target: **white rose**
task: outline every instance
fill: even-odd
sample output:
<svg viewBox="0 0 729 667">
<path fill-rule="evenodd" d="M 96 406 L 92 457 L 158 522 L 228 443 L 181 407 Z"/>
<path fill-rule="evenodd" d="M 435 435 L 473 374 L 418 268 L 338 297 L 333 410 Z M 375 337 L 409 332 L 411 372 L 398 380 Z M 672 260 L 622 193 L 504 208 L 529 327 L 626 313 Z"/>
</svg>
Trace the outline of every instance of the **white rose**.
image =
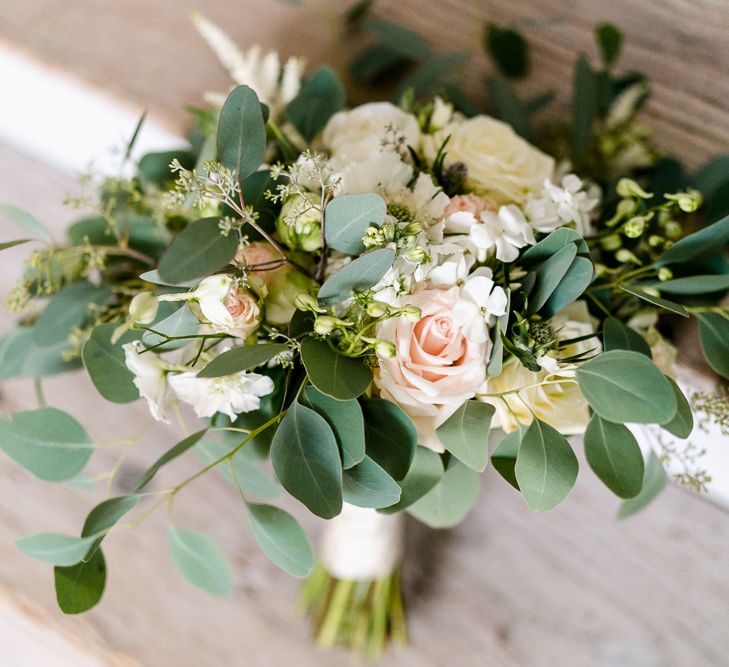
<svg viewBox="0 0 729 667">
<path fill-rule="evenodd" d="M 403 137 L 407 145 L 417 147 L 420 139 L 420 130 L 417 118 L 388 102 L 377 102 L 362 105 L 348 111 L 341 111 L 333 115 L 325 127 L 322 137 L 325 148 L 335 157 L 335 168 L 339 169 L 349 162 L 366 160 L 375 152 L 381 150 L 381 143 L 389 128 L 393 128 Z"/>
<path fill-rule="evenodd" d="M 156 421 L 168 422 L 166 412 L 169 402 L 168 388 L 166 379 L 167 365 L 162 359 L 152 352 L 144 352 L 144 347 L 141 341 L 133 341 L 122 346 L 125 354 L 125 363 L 127 367 L 134 375 L 133 381 L 139 392 L 140 396 L 146 400 L 151 414 Z"/>
<path fill-rule="evenodd" d="M 421 309 L 421 319 L 414 324 L 404 317 L 391 318 L 383 322 L 377 329 L 377 337 L 392 342 L 397 349 L 394 358 L 380 360 L 379 375 L 375 378 L 383 397 L 396 403 L 406 412 L 416 426 L 419 444 L 437 451 L 443 451 L 443 446 L 434 431 L 451 416 L 464 401 L 472 397 L 484 380 L 486 360 L 491 348 L 485 321 L 479 317 L 467 322 L 460 321 L 458 309 L 465 299 L 459 286 L 448 289 L 426 289 L 404 298 L 405 302 Z"/>
<path fill-rule="evenodd" d="M 498 204 L 523 203 L 531 193 L 539 192 L 545 180 L 551 179 L 554 168 L 554 160 L 517 135 L 510 125 L 488 116 L 481 115 L 451 125 L 441 131 L 444 140 L 450 134 L 450 139 L 446 147 L 446 163 L 463 162 L 467 168 L 467 186 L 479 194 L 488 196 Z"/>
<path fill-rule="evenodd" d="M 574 379 L 574 366 L 555 365 L 557 361 L 552 362 L 550 357 L 543 358 L 539 361 L 545 370 L 534 372 L 527 369 L 514 357 L 506 364 L 499 376 L 488 378 L 479 392 L 479 399 L 494 406 L 496 411 L 491 426 L 502 428 L 507 433 L 516 429 L 519 424 L 530 424 L 533 412 L 540 419 L 566 435 L 583 434 L 590 417 L 587 403 Z M 595 332 L 597 321 L 589 315 L 585 302 L 579 301 L 571 304 L 553 318 L 550 323 L 560 339 L 564 340 L 584 336 Z M 602 351 L 598 336 L 560 348 L 560 356 L 566 358 L 593 349 L 596 353 Z M 494 396 L 488 397 L 482 395 L 512 391 L 524 387 L 519 393 L 521 401 L 515 393 L 505 394 L 502 399 Z M 555 379 L 564 381 L 553 384 L 534 386 L 551 375 Z"/>
</svg>

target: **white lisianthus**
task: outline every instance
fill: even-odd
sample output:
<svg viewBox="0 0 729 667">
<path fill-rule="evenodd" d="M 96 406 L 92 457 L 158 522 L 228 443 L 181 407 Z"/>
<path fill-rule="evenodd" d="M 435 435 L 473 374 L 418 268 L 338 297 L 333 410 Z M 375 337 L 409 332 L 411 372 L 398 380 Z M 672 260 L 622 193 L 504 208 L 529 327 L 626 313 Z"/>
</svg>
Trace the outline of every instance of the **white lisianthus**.
<svg viewBox="0 0 729 667">
<path fill-rule="evenodd" d="M 437 134 L 444 140 L 450 134 L 450 139 L 446 147 L 446 166 L 461 161 L 468 169 L 466 185 L 477 193 L 492 198 L 497 204 L 520 203 L 526 201 L 531 194 L 539 192 L 544 181 L 551 178 L 554 170 L 554 160 L 516 134 L 510 125 L 485 115 L 480 115 L 469 119 L 452 123 Z"/>
<path fill-rule="evenodd" d="M 224 273 L 204 278 L 196 289 L 188 293 L 160 295 L 158 300 L 165 301 L 193 301 L 198 304 L 205 324 L 209 324 L 214 331 L 245 338 L 255 331 L 260 325 L 261 317 L 260 308 L 255 298 L 244 288 L 239 286 L 237 281 Z"/>
<path fill-rule="evenodd" d="M 270 377 L 253 373 L 243 372 L 221 377 L 211 378 L 199 378 L 196 371 L 187 371 L 180 373 L 171 373 L 168 377 L 169 384 L 179 400 L 192 406 L 197 416 L 201 418 L 211 417 L 216 413 L 226 414 L 233 421 L 237 414 L 257 410 L 260 406 L 260 398 L 273 392 L 274 384 Z"/>
<path fill-rule="evenodd" d="M 565 435 L 576 435 L 584 432 L 590 417 L 588 405 L 574 379 L 576 366 L 570 363 L 564 364 L 551 355 L 544 355 L 537 360 L 543 370 L 538 372 L 530 371 L 514 358 L 505 364 L 500 375 L 488 378 L 476 397 L 494 406 L 496 412 L 492 421 L 493 426 L 502 428 L 507 433 L 513 431 L 521 424 L 530 424 L 533 414 Z M 596 330 L 597 322 L 589 313 L 584 302 L 578 301 L 572 303 L 550 321 L 560 341 L 588 335 Z M 559 352 L 561 357 L 566 358 L 592 350 L 597 354 L 602 350 L 598 336 L 561 347 Z M 508 393 L 500 397 L 483 395 L 511 392 L 518 389 L 519 393 Z M 548 384 L 538 384 L 546 380 L 556 382 Z"/>
<path fill-rule="evenodd" d="M 388 102 L 375 102 L 359 106 L 351 110 L 338 112 L 331 117 L 323 131 L 322 138 L 324 146 L 332 156 L 332 164 L 337 170 L 352 162 L 360 162 L 368 160 L 372 154 L 382 150 L 382 143 L 388 133 L 393 131 L 408 145 L 415 147 L 419 146 L 420 130 L 417 118 Z"/>
<path fill-rule="evenodd" d="M 127 367 L 134 375 L 133 381 L 139 392 L 140 396 L 146 400 L 152 417 L 158 421 L 168 422 L 166 412 L 169 402 L 169 396 L 167 380 L 167 364 L 154 353 L 143 353 L 144 347 L 141 341 L 133 341 L 122 346 L 125 354 L 125 363 Z"/>
</svg>

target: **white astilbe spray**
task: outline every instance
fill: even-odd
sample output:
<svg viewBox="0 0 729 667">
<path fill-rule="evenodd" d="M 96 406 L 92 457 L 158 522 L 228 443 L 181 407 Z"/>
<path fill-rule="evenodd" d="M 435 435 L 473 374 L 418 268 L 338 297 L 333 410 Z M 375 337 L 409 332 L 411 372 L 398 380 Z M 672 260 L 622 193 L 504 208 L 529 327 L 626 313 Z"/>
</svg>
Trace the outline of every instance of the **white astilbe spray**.
<svg viewBox="0 0 729 667">
<path fill-rule="evenodd" d="M 255 91 L 260 101 L 269 106 L 272 117 L 277 117 L 286 105 L 295 98 L 301 88 L 301 79 L 305 66 L 305 59 L 294 57 L 289 58 L 282 67 L 279 56 L 275 51 L 264 53 L 260 45 L 255 45 L 246 51 L 241 51 L 229 37 L 216 25 L 200 14 L 194 13 L 192 19 L 198 31 L 216 55 L 235 83 L 239 85 L 247 85 Z M 217 93 L 206 93 L 205 99 L 212 104 L 221 105 L 225 97 Z"/>
</svg>

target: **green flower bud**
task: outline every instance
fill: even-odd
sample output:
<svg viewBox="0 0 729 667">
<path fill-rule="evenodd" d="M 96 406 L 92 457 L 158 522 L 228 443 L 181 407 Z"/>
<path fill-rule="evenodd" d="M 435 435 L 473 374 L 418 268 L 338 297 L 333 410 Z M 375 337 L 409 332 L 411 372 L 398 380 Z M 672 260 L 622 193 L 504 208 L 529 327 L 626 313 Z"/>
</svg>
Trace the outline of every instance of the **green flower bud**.
<svg viewBox="0 0 729 667">
<path fill-rule="evenodd" d="M 664 231 L 666 235 L 669 239 L 675 240 L 681 237 L 682 232 L 682 228 L 680 224 L 676 221 L 669 221 L 664 227 Z"/>
<path fill-rule="evenodd" d="M 338 327 L 342 321 L 338 318 L 327 316 L 318 316 L 314 323 L 314 331 L 321 335 L 328 335 Z"/>
<path fill-rule="evenodd" d="M 398 311 L 400 315 L 404 316 L 408 321 L 412 323 L 416 323 L 420 320 L 422 316 L 420 308 L 412 305 L 406 305 Z"/>
<path fill-rule="evenodd" d="M 607 226 L 613 226 L 626 217 L 632 215 L 636 207 L 636 202 L 632 199 L 621 199 L 616 208 L 615 214 L 611 219 L 606 222 Z"/>
<path fill-rule="evenodd" d="M 681 210 L 687 213 L 691 213 L 697 210 L 701 205 L 703 201 L 701 193 L 696 190 L 691 190 L 684 193 L 669 194 L 665 195 L 666 199 L 675 201 Z"/>
<path fill-rule="evenodd" d="M 607 251 L 614 251 L 619 249 L 622 245 L 622 240 L 618 234 L 612 234 L 602 239 L 600 243 L 602 248 Z"/>
<path fill-rule="evenodd" d="M 658 272 L 658 279 L 663 282 L 673 279 L 673 274 L 671 270 L 667 267 L 661 267 Z"/>
<path fill-rule="evenodd" d="M 622 263 L 634 263 L 640 266 L 641 262 L 629 249 L 621 248 L 615 255 L 617 260 Z"/>
<path fill-rule="evenodd" d="M 286 201 L 276 222 L 276 229 L 281 240 L 290 248 L 294 250 L 302 250 L 306 252 L 313 252 L 321 248 L 321 212 L 318 208 L 318 202 L 313 194 L 295 195 Z"/>
<path fill-rule="evenodd" d="M 388 341 L 378 340 L 375 344 L 375 352 L 379 357 L 384 358 L 392 358 L 396 356 L 396 348 L 394 344 Z"/>
<path fill-rule="evenodd" d="M 377 318 L 381 317 L 385 315 L 389 312 L 389 307 L 386 303 L 378 301 L 373 301 L 368 304 L 366 309 L 367 313 L 370 317 Z"/>
<path fill-rule="evenodd" d="M 623 231 L 626 236 L 630 238 L 637 238 L 641 236 L 645 229 L 645 219 L 640 216 L 635 216 L 624 224 Z"/>
<path fill-rule="evenodd" d="M 664 243 L 665 239 L 663 237 L 654 234 L 654 235 L 649 236 L 648 240 L 649 246 L 653 247 L 657 247 Z"/>
<path fill-rule="evenodd" d="M 648 193 L 641 188 L 633 179 L 623 178 L 619 180 L 616 189 L 618 195 L 622 197 L 636 197 L 646 199 L 653 197 L 652 193 Z"/>
<path fill-rule="evenodd" d="M 320 309 L 318 301 L 313 295 L 303 292 L 305 293 L 300 293 L 295 297 L 294 302 L 295 307 L 299 310 L 306 311 L 325 312 Z"/>
</svg>

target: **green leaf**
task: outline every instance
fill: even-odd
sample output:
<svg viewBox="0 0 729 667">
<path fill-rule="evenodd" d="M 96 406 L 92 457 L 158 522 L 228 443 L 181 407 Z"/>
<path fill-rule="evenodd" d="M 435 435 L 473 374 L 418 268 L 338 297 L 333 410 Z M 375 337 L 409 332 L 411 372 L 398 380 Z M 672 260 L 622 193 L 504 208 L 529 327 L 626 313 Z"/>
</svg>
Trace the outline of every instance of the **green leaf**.
<svg viewBox="0 0 729 667">
<path fill-rule="evenodd" d="M 433 57 L 415 68 L 410 75 L 405 77 L 397 88 L 394 98 L 399 100 L 409 89 L 415 97 L 422 97 L 442 88 L 449 78 L 453 79 L 454 72 L 462 68 L 469 58 L 469 54 L 465 52 L 457 52 Z"/>
<path fill-rule="evenodd" d="M 693 429 L 694 423 L 691 407 L 686 397 L 673 379 L 667 376 L 666 377 L 673 389 L 676 399 L 678 408 L 675 417 L 670 421 L 661 425 L 661 427 L 671 433 L 675 436 L 682 439 L 688 438 Z"/>
<path fill-rule="evenodd" d="M 640 448 L 634 436 L 626 426 L 601 419 L 598 414 L 593 414 L 584 436 L 584 445 L 586 458 L 593 471 L 610 490 L 621 498 L 630 498 L 636 496 L 642 488 L 644 469 L 643 459 Z"/>
<path fill-rule="evenodd" d="M 192 530 L 170 526 L 169 533 L 169 545 L 173 562 L 177 569 L 189 582 L 213 595 L 220 596 L 227 596 L 232 592 L 233 586 L 232 569 L 225 555 L 219 545 L 206 535 Z"/>
<path fill-rule="evenodd" d="M 505 435 L 505 436 L 494 449 L 491 455 L 491 461 L 492 465 L 503 478 L 517 490 L 520 490 L 518 482 L 516 478 L 515 468 L 519 450 L 525 428 L 520 427 Z"/>
<path fill-rule="evenodd" d="M 653 451 L 650 452 L 646 463 L 641 492 L 638 495 L 623 502 L 618 511 L 618 518 L 622 519 L 630 516 L 638 512 L 648 505 L 663 489 L 668 481 L 668 477 L 661 462 Z"/>
<path fill-rule="evenodd" d="M 539 311 L 560 284 L 576 257 L 577 249 L 575 244 L 570 243 L 564 246 L 551 257 L 537 267 L 535 271 L 536 283 L 529 296 L 529 312 L 535 313 Z"/>
<path fill-rule="evenodd" d="M 294 517 L 282 509 L 270 505 L 247 503 L 248 513 L 256 541 L 265 554 L 279 567 L 292 576 L 300 578 L 308 576 L 312 571 L 314 564 L 314 557 L 313 552 L 305 534 L 301 527 Z"/>
<path fill-rule="evenodd" d="M 477 500 L 480 490 L 480 478 L 478 473 L 472 470 L 455 459 L 451 460 L 441 480 L 425 495 L 407 509 L 408 513 L 431 528 L 449 528 L 461 522 L 466 516 Z"/>
<path fill-rule="evenodd" d="M 555 290 L 551 294 L 542 311 L 545 315 L 550 316 L 554 315 L 581 296 L 593 280 L 594 272 L 593 265 L 590 259 L 578 255 L 573 261 L 564 277 Z"/>
<path fill-rule="evenodd" d="M 729 215 L 722 219 L 694 233 L 679 240 L 661 255 L 655 263 L 658 267 L 670 264 L 697 262 L 708 258 L 721 252 L 729 242 Z"/>
<path fill-rule="evenodd" d="M 187 304 L 184 303 L 165 318 L 161 306 L 158 314 L 162 319 L 147 326 L 155 331 L 145 331 L 142 336 L 142 342 L 147 347 L 155 347 L 157 352 L 164 352 L 181 348 L 190 344 L 192 336 L 197 335 L 200 329 L 200 322 Z M 163 301 L 161 305 L 166 305 Z"/>
<path fill-rule="evenodd" d="M 76 359 L 69 361 L 64 360 L 63 353 L 70 348 L 70 344 L 65 340 L 53 346 L 41 347 L 34 343 L 32 329 L 24 327 L 19 327 L 0 337 L 0 380 L 9 379 L 15 377 L 26 377 L 39 378 L 70 371 L 80 366 L 80 361 Z"/>
<path fill-rule="evenodd" d="M 495 411 L 492 405 L 476 400 L 466 400 L 459 409 L 440 426 L 436 430 L 436 434 L 447 450 L 467 466 L 478 472 L 484 472 L 488 459 L 488 438 L 491 420 Z"/>
<path fill-rule="evenodd" d="M 528 248 L 521 257 L 521 261 L 531 265 L 533 265 L 547 260 L 565 246 L 571 243 L 577 244 L 577 255 L 589 258 L 590 254 L 588 246 L 581 235 L 576 231 L 566 227 L 561 227 L 551 233 L 535 245 Z"/>
<path fill-rule="evenodd" d="M 651 356 L 651 350 L 644 338 L 636 331 L 614 317 L 608 317 L 603 324 L 603 341 L 605 351 L 618 350 L 628 350 L 641 353 L 650 358 Z"/>
<path fill-rule="evenodd" d="M 197 279 L 176 283 L 171 281 L 166 281 L 162 279 L 157 270 L 152 270 L 140 274 L 139 278 L 147 282 L 158 285 L 178 287 L 189 288 L 195 288 L 201 280 Z"/>
<path fill-rule="evenodd" d="M 253 369 L 267 362 L 277 355 L 281 354 L 289 349 L 288 345 L 284 343 L 266 343 L 264 344 L 255 344 L 235 347 L 222 353 L 214 359 L 198 373 L 198 377 L 220 377 Z"/>
<path fill-rule="evenodd" d="M 491 353 L 486 372 L 487 377 L 494 377 L 501 374 L 503 366 L 503 341 L 500 333 L 507 331 L 509 317 L 511 310 L 511 292 L 508 286 L 505 290 L 507 298 L 507 302 L 504 314 L 499 317 L 493 335 L 493 340 Z"/>
<path fill-rule="evenodd" d="M 161 187 L 167 182 L 175 180 L 176 174 L 170 169 L 170 164 L 173 160 L 177 159 L 184 168 L 192 170 L 195 166 L 195 157 L 190 151 L 182 150 L 172 150 L 174 151 L 154 152 L 145 154 L 139 161 L 137 168 L 139 174 L 143 180 Z"/>
<path fill-rule="evenodd" d="M 697 316 L 699 320 L 699 331 L 701 348 L 705 358 L 713 370 L 729 380 L 729 319 L 719 314 L 713 313 L 702 313 Z"/>
<path fill-rule="evenodd" d="M 610 68 L 614 65 L 618 58 L 622 47 L 623 39 L 623 34 L 613 23 L 600 23 L 596 28 L 596 38 L 603 62 L 606 69 Z"/>
<path fill-rule="evenodd" d="M 674 313 L 685 317 L 689 316 L 688 312 L 684 306 L 649 294 L 636 286 L 631 286 L 620 284 L 619 286 L 622 290 L 654 305 Z"/>
<path fill-rule="evenodd" d="M 13 413 L 7 418 L 0 418 L 0 448 L 17 463 L 42 480 L 53 482 L 65 481 L 73 478 L 83 470 L 93 451 L 93 446 L 81 425 L 70 415 L 54 408 L 45 407 L 35 410 Z"/>
<path fill-rule="evenodd" d="M 729 274 L 722 274 L 694 275 L 688 277 L 678 278 L 662 282 L 655 281 L 648 284 L 648 286 L 658 289 L 662 293 L 666 293 L 674 295 L 685 295 L 702 294 L 726 290 L 729 289 Z"/>
<path fill-rule="evenodd" d="M 82 538 L 55 533 L 40 533 L 16 541 L 16 545 L 24 553 L 34 558 L 53 565 L 64 566 L 74 565 L 84 559 L 94 538 Z"/>
<path fill-rule="evenodd" d="M 137 505 L 140 496 L 133 494 L 129 494 L 110 498 L 96 505 L 88 515 L 84 523 L 81 534 L 83 538 L 96 536 L 89 549 L 89 553 L 96 551 L 108 532 L 117 522 Z"/>
<path fill-rule="evenodd" d="M 349 400 L 357 398 L 365 391 L 372 381 L 372 372 L 364 363 L 362 359 L 347 357 L 333 349 L 327 342 L 307 337 L 301 342 L 301 358 L 311 383 L 321 392 L 326 395 L 338 400 Z"/>
<path fill-rule="evenodd" d="M 194 222 L 187 226 L 172 242 L 161 258 L 158 269 L 161 279 L 177 283 L 205 276 L 228 264 L 236 254 L 238 246 L 238 234 L 231 232 L 224 236 L 219 226 L 220 217 L 209 217 Z"/>
<path fill-rule="evenodd" d="M 207 429 L 203 429 L 185 438 L 168 450 L 161 456 L 148 468 L 134 487 L 134 492 L 138 493 L 144 489 L 155 476 L 160 469 L 167 464 L 177 458 L 196 445 L 197 443 L 207 431 Z"/>
<path fill-rule="evenodd" d="M 285 110 L 286 117 L 307 141 L 311 141 L 326 125 L 330 118 L 344 107 L 346 100 L 346 94 L 335 72 L 330 67 L 322 67 L 313 73 L 311 77 L 305 81 L 298 94 L 287 106 Z"/>
<path fill-rule="evenodd" d="M 366 253 L 345 265 L 324 282 L 318 293 L 318 298 L 327 303 L 342 302 L 352 297 L 352 290 L 363 291 L 369 289 L 379 281 L 391 267 L 395 257 L 395 251 L 389 248 L 380 248 Z"/>
<path fill-rule="evenodd" d="M 91 335 L 82 348 L 82 358 L 85 368 L 98 392 L 107 400 L 117 403 L 127 403 L 135 400 L 140 396 L 133 381 L 134 377 L 125 364 L 125 356 L 122 345 L 138 338 L 138 332 L 126 332 L 115 344 L 111 344 L 111 337 L 117 326 L 114 322 L 95 327 Z"/>
<path fill-rule="evenodd" d="M 693 177 L 692 185 L 702 193 L 705 199 L 711 199 L 717 194 L 719 190 L 729 182 L 729 155 L 719 155 L 703 165 Z"/>
<path fill-rule="evenodd" d="M 593 358 L 580 366 L 576 374 L 580 389 L 594 411 L 604 419 L 616 423 L 666 423 L 675 416 L 677 408 L 676 400 L 672 387 L 664 376 L 651 360 L 641 353 L 623 350 L 612 350 Z"/>
<path fill-rule="evenodd" d="M 0 243 L 0 251 L 14 247 L 20 245 L 27 243 L 34 239 L 19 239 L 17 240 L 9 241 Z"/>
<path fill-rule="evenodd" d="M 0 205 L 0 213 L 16 225 L 30 234 L 33 238 L 42 239 L 51 242 L 52 238 L 49 232 L 42 223 L 41 223 L 32 215 L 16 207 L 7 205 Z"/>
<path fill-rule="evenodd" d="M 369 457 L 365 457 L 359 464 L 343 472 L 343 496 L 345 501 L 356 506 L 370 508 L 386 508 L 398 502 L 401 496 L 401 488 L 384 469 Z"/>
<path fill-rule="evenodd" d="M 90 316 L 89 309 L 91 305 L 101 305 L 106 303 L 111 295 L 111 288 L 107 285 L 97 286 L 84 280 L 70 283 L 54 295 L 32 328 L 34 342 L 43 347 L 51 346 L 66 340 L 73 328 L 81 326 Z"/>
<path fill-rule="evenodd" d="M 586 56 L 581 55 L 576 64 L 574 78 L 574 94 L 572 106 L 572 137 L 573 155 L 576 163 L 580 164 L 585 158 L 591 146 L 593 137 L 593 124 L 597 111 L 597 89 L 595 75 Z"/>
<path fill-rule="evenodd" d="M 253 89 L 245 85 L 239 85 L 230 92 L 221 110 L 217 133 L 217 147 L 218 159 L 226 168 L 238 171 L 238 180 L 242 181 L 255 172 L 264 159 L 266 147 L 266 127 L 260 102 Z"/>
<path fill-rule="evenodd" d="M 444 473 L 443 461 L 440 455 L 425 447 L 417 447 L 412 463 L 405 477 L 398 482 L 401 489 L 400 499 L 396 504 L 380 509 L 382 513 L 390 514 L 398 512 L 408 507 L 425 495 L 440 481 Z"/>
<path fill-rule="evenodd" d="M 100 601 L 105 587 L 106 577 L 106 563 L 102 552 L 99 548 L 88 560 L 69 567 L 54 567 L 54 576 L 56 596 L 59 607 L 65 614 L 75 614 L 82 613 L 92 608 Z"/>
<path fill-rule="evenodd" d="M 524 77 L 529 71 L 529 45 L 521 33 L 512 27 L 502 27 L 490 22 L 486 27 L 485 38 L 485 49 L 501 72 L 506 76 L 519 79 Z"/>
<path fill-rule="evenodd" d="M 499 77 L 490 77 L 485 83 L 489 99 L 494 107 L 495 115 L 511 125 L 516 133 L 529 140 L 531 134 L 529 112 L 525 104 L 516 94 L 512 86 L 506 81 Z"/>
<path fill-rule="evenodd" d="M 299 500 L 318 516 L 329 519 L 340 513 L 342 506 L 342 470 L 338 447 L 333 433 L 326 420 L 313 410 L 294 402 L 289 408 L 275 433 L 271 447 L 271 459 L 275 473 L 283 487 L 293 496 Z"/>
<path fill-rule="evenodd" d="M 544 512 L 551 510 L 564 500 L 576 481 L 579 466 L 576 456 L 565 437 L 552 427 L 535 417 L 523 433 L 514 471 L 521 492 L 529 508 L 534 511 Z"/>
<path fill-rule="evenodd" d="M 424 38 L 420 35 L 397 24 L 374 17 L 365 20 L 365 27 L 377 36 L 382 43 L 394 52 L 411 59 L 425 61 L 433 56 L 433 51 Z"/>
<path fill-rule="evenodd" d="M 301 404 L 314 410 L 326 420 L 335 435 L 342 457 L 342 465 L 344 469 L 351 468 L 361 462 L 365 457 L 365 442 L 364 421 L 361 408 L 357 400 L 351 400 L 345 401 L 334 399 L 322 393 L 313 386 L 309 385 L 304 390 L 299 400 Z"/>
<path fill-rule="evenodd" d="M 361 401 L 365 420 L 366 454 L 382 467 L 391 476 L 396 480 L 402 480 L 408 472 L 411 466 L 417 445 L 417 433 L 415 427 L 409 417 L 394 403 L 383 399 L 365 399 Z"/>
<path fill-rule="evenodd" d="M 375 193 L 356 194 L 340 196 L 332 199 L 325 209 L 325 237 L 328 247 L 352 255 L 358 255 L 366 251 L 362 240 L 369 226 L 381 226 L 386 212 L 386 204 L 383 198 Z"/>
</svg>

